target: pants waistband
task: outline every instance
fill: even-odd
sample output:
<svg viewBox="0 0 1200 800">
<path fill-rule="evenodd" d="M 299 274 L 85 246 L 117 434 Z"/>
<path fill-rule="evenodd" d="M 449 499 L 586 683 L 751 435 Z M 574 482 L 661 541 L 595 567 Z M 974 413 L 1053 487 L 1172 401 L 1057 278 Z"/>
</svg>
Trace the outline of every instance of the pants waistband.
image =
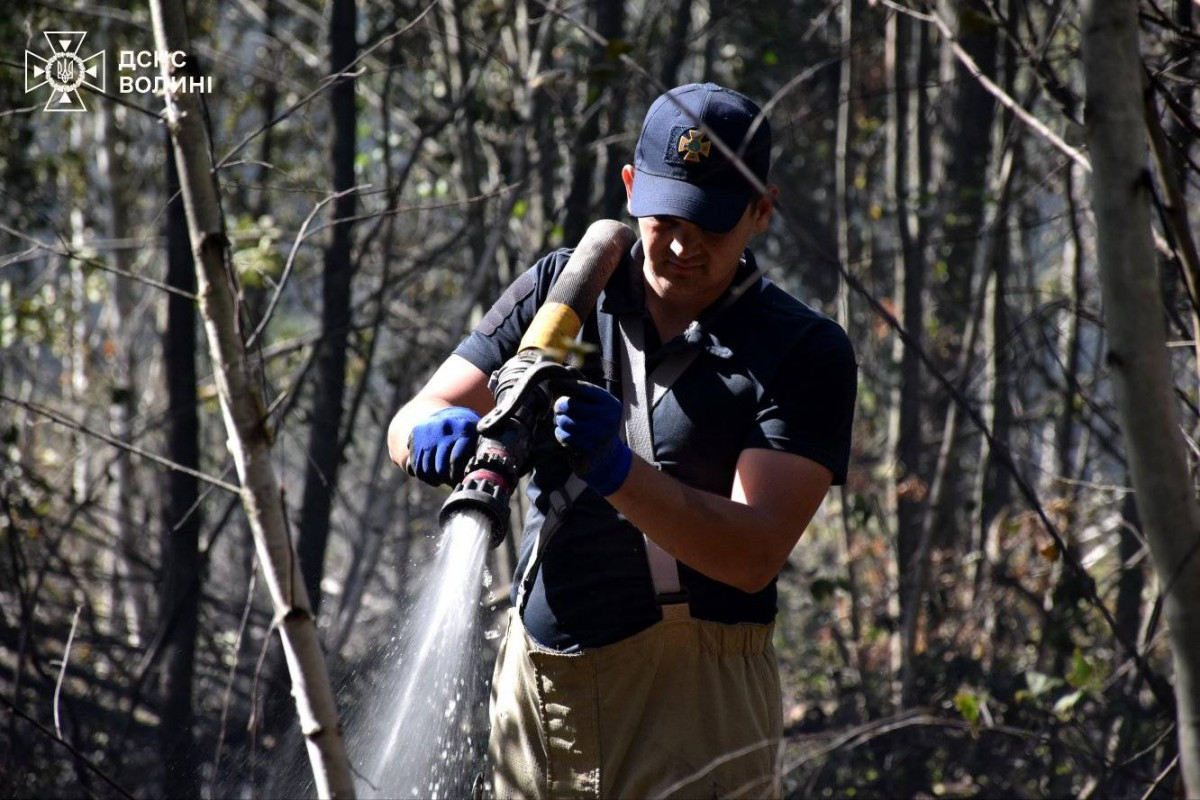
<svg viewBox="0 0 1200 800">
<path fill-rule="evenodd" d="M 575 652 L 563 652 L 542 646 L 531 637 L 518 616 L 515 621 L 520 627 L 526 642 L 526 649 L 542 658 L 557 658 L 572 659 L 589 658 L 602 662 L 612 658 L 626 658 L 642 649 L 659 647 L 665 644 L 690 648 L 713 655 L 732 655 L 753 656 L 765 653 L 771 644 L 774 624 L 740 623 L 723 623 L 698 619 L 680 614 L 669 614 L 661 621 L 625 639 L 610 644 Z"/>
</svg>

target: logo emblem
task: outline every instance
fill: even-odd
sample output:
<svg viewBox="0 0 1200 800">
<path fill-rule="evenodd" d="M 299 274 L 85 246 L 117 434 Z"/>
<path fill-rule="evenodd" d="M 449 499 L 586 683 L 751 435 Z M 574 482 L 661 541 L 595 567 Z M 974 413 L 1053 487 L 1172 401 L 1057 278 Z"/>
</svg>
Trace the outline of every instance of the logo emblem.
<svg viewBox="0 0 1200 800">
<path fill-rule="evenodd" d="M 25 50 L 25 92 L 29 93 L 49 83 L 51 94 L 44 110 L 54 112 L 79 112 L 87 110 L 79 91 L 80 86 L 87 86 L 100 92 L 105 92 L 105 54 L 103 50 L 83 59 L 78 52 L 87 33 L 80 31 L 49 31 L 44 33 L 52 54 L 49 59 L 44 59 L 29 50 Z"/>
<path fill-rule="evenodd" d="M 711 148 L 711 143 L 701 130 L 691 129 L 684 135 L 680 135 L 677 151 L 682 155 L 685 162 L 690 163 L 700 163 L 701 159 L 709 156 Z"/>
</svg>

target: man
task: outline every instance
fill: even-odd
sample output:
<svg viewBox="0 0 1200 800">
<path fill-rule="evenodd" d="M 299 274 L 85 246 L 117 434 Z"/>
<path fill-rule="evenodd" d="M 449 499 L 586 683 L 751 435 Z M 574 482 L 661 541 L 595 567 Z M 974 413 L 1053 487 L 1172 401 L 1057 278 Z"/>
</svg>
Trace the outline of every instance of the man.
<svg viewBox="0 0 1200 800">
<path fill-rule="evenodd" d="M 777 761 L 782 731 L 780 685 L 770 634 L 776 610 L 776 576 L 832 484 L 845 479 L 856 382 L 854 354 L 843 330 L 760 276 L 747 241 L 767 229 L 778 189 L 767 183 L 771 142 L 769 123 L 750 99 L 711 83 L 677 87 L 656 100 L 645 117 L 632 165 L 621 172 L 641 238 L 607 284 L 581 335 L 597 351 L 582 364 L 588 384 L 554 403 L 555 437 L 586 459 L 552 456 L 535 465 L 510 617 L 493 678 L 489 754 L 497 797 L 775 796 L 779 793 Z M 474 450 L 475 424 L 494 404 L 488 375 L 507 361 L 567 260 L 568 250 L 550 254 L 515 281 L 415 398 L 398 413 L 388 433 L 391 457 L 431 483 L 450 483 Z M 663 385 L 652 413 L 641 418 L 630 408 L 647 406 L 646 382 Z M 573 479 L 577 496 L 560 504 L 575 463 L 584 472 Z M 759 182 L 758 190 L 727 156 L 731 150 Z"/>
</svg>

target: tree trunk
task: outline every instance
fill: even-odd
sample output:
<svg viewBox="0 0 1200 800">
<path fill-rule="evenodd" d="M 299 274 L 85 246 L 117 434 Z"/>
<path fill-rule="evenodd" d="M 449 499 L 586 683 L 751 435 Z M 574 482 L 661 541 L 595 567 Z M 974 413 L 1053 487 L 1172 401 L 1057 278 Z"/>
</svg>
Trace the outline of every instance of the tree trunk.
<svg viewBox="0 0 1200 800">
<path fill-rule="evenodd" d="M 527 252 L 544 252 L 549 242 L 555 205 L 557 145 L 556 124 L 547 90 L 553 57 L 551 32 L 558 15 L 553 13 L 540 13 L 541 6 L 529 0 L 519 0 L 515 4 L 510 57 L 517 65 L 524 79 L 513 84 L 514 102 L 524 129 L 528 131 L 528 146 L 523 142 L 529 186 L 526 196 L 528 208 L 523 218 L 521 247 Z M 536 25 L 531 17 L 541 17 Z"/>
<path fill-rule="evenodd" d="M 453 102 L 467 91 L 471 70 L 467 42 L 470 37 L 463 21 L 463 0 L 441 0 L 439 4 L 443 26 L 441 41 L 445 58 L 447 101 Z M 455 149 L 454 165 L 458 173 L 458 182 L 466 199 L 477 197 L 482 193 L 484 166 L 481 162 L 479 139 L 475 126 L 478 119 L 478 104 L 471 98 L 465 97 L 460 112 L 460 124 L 450 126 Z M 464 211 L 467 218 L 466 233 L 471 252 L 471 264 L 478 265 L 483 260 L 487 244 L 487 230 L 484 217 L 485 205 L 478 200 L 466 204 Z"/>
<path fill-rule="evenodd" d="M 709 12 L 709 18 L 706 25 L 707 31 L 704 41 L 703 57 L 700 75 L 708 76 L 713 74 L 713 69 L 719 57 L 718 48 L 725 33 L 724 23 L 727 12 L 727 5 L 731 0 L 709 0 L 708 4 Z"/>
<path fill-rule="evenodd" d="M 177 469 L 166 472 L 167 494 L 163 524 L 162 555 L 163 573 L 160 596 L 160 626 L 167 626 L 159 685 L 162 700 L 159 747 L 172 793 L 190 797 L 199 796 L 199 766 L 192 729 L 194 721 L 192 698 L 195 647 L 198 624 L 200 561 L 198 546 L 201 516 L 198 479 Z M 199 423 L 196 396 L 196 324 L 194 302 L 173 293 L 167 299 L 167 322 L 162 346 L 168 405 L 167 458 L 193 470 L 200 469 Z M 166 214 L 167 284 L 187 292 L 196 292 L 196 274 L 189 247 L 187 222 L 181 197 L 170 201 Z M 179 188 L 178 172 L 168 142 L 166 195 L 173 198 Z"/>
<path fill-rule="evenodd" d="M 1076 404 L 1080 395 L 1078 375 L 1081 354 L 1079 344 L 1081 316 L 1084 312 L 1083 299 L 1084 243 L 1079 237 L 1076 206 L 1075 166 L 1067 168 L 1065 183 L 1072 232 L 1063 266 L 1071 305 L 1065 333 L 1060 344 L 1060 352 L 1064 365 L 1064 407 L 1055 426 L 1053 461 L 1048 471 L 1053 479 L 1073 480 L 1076 473 L 1073 451 Z M 1047 613 L 1039 645 L 1038 669 L 1055 674 L 1061 672 L 1068 656 L 1074 651 L 1073 633 L 1080 623 L 1078 600 L 1084 589 L 1077 574 L 1066 567 L 1063 557 L 1052 564 L 1043 603 Z M 1053 485 L 1050 491 L 1052 497 L 1064 497 L 1059 518 L 1068 552 L 1073 559 L 1081 558 L 1075 530 L 1078 483 Z"/>
<path fill-rule="evenodd" d="M 1068 206 L 1068 223 L 1071 233 L 1064 246 L 1062 265 L 1062 282 L 1069 306 L 1066 312 L 1065 331 L 1059 342 L 1059 357 L 1064 366 L 1064 389 L 1061 409 L 1054 426 L 1054 459 L 1052 474 L 1062 479 L 1071 479 L 1075 473 L 1075 459 L 1077 416 L 1077 407 L 1080 403 L 1081 328 L 1086 290 L 1084 280 L 1085 245 L 1081 237 L 1077 197 L 1082 176 L 1081 168 L 1073 164 L 1067 168 L 1065 176 L 1065 193 Z M 1074 488 L 1066 487 L 1067 496 L 1072 498 L 1077 494 Z"/>
<path fill-rule="evenodd" d="M 234 277 L 201 103 L 197 94 L 167 92 L 165 120 L 173 142 L 193 254 L 197 267 L 200 306 L 229 446 L 242 487 L 243 504 L 255 538 L 259 559 L 274 605 L 318 794 L 323 797 L 353 797 L 354 789 L 332 691 L 307 593 L 289 539 L 283 502 L 271 458 L 271 436 L 262 395 L 252 379 L 238 325 Z M 189 51 L 182 0 L 150 0 L 156 48 L 162 52 Z M 175 71 L 169 59 L 163 59 L 163 78 L 169 87 Z"/>
<path fill-rule="evenodd" d="M 1142 524 L 1138 512 L 1135 493 L 1129 491 L 1122 500 L 1118 550 L 1120 561 L 1120 568 L 1114 612 L 1117 633 L 1124 641 L 1137 642 L 1142 625 L 1142 599 L 1146 581 L 1145 564 L 1142 558 Z M 1139 698 L 1140 672 L 1133 671 L 1122 683 L 1121 691 L 1106 710 L 1105 726 L 1108 730 L 1106 757 L 1113 763 L 1123 762 L 1135 752 L 1133 746 L 1139 727 L 1138 722 L 1146 717 Z M 1100 785 L 1096 795 L 1103 797 L 1129 796 L 1135 792 L 1142 795 L 1144 788 L 1124 770 L 1113 770 Z M 1126 474 L 1126 484 L 1130 480 Z"/>
<path fill-rule="evenodd" d="M 851 231 L 850 220 L 853 210 L 851 206 L 850 189 L 853 174 L 851 166 L 849 144 L 854 135 L 854 119 L 851 113 L 853 78 L 853 46 L 854 19 L 857 8 L 854 0 L 841 0 L 839 16 L 841 46 L 841 59 L 839 63 L 838 112 L 835 140 L 835 171 L 836 235 L 839 260 L 845 270 L 849 271 L 851 262 Z M 850 311 L 849 307 L 850 289 L 848 283 L 839 276 L 839 280 L 836 305 L 839 324 L 845 328 L 849 326 Z"/>
<path fill-rule="evenodd" d="M 273 148 L 275 137 L 275 128 L 271 127 L 262 132 L 259 143 L 260 147 L 256 172 L 257 192 L 254 205 L 254 217 L 260 218 L 268 213 L 270 206 L 270 186 L 273 167 Z M 276 40 L 276 23 L 278 0 L 264 0 L 263 9 L 263 50 L 266 57 L 261 63 L 270 73 L 278 70 L 281 59 L 278 44 Z M 262 88 L 259 106 L 261 111 L 263 125 L 268 124 L 277 114 L 279 95 L 278 81 L 268 80 Z"/>
<path fill-rule="evenodd" d="M 920 103 L 912 103 L 919 48 L 914 52 L 913 22 L 903 14 L 894 14 L 887 23 L 885 64 L 889 78 L 889 185 L 896 218 L 898 253 L 895 262 L 895 293 L 899 301 L 900 321 L 918 347 L 923 337 L 924 262 L 919 239 L 919 222 L 912 196 L 919 158 L 915 150 L 923 145 L 913 139 Z M 892 359 L 899 365 L 899 380 L 893 402 L 890 424 L 895 470 L 892 491 L 896 511 L 900 613 L 901 620 L 908 616 L 911 603 L 919 602 L 912 579 L 921 532 L 920 517 L 926 486 L 920 476 L 921 434 L 920 428 L 922 399 L 919 353 L 896 338 Z M 912 688 L 911 662 L 916 647 L 911 635 L 902 634 L 900 645 L 900 667 L 903 687 Z"/>
<path fill-rule="evenodd" d="M 965 341 L 974 322 L 975 302 L 990 280 L 991 260 L 986 260 L 984 274 L 971 271 L 979 262 L 976 254 L 983 240 L 991 185 L 989 181 L 999 160 L 993 156 L 992 138 L 996 101 L 955 55 L 947 37 L 940 38 L 937 117 L 940 125 L 927 146 L 934 151 L 931 178 L 924 184 L 934 213 L 928 227 L 935 228 L 937 245 L 931 248 L 930 261 L 945 270 L 945 280 L 932 283 L 930 295 L 941 324 L 946 326 L 958 342 Z M 997 76 L 997 32 L 988 15 L 985 0 L 939 1 L 938 11 L 951 27 L 956 40 L 989 78 Z M 942 443 L 950 451 L 945 470 L 934 476 L 951 482 L 929 507 L 934 529 L 936 548 L 967 547 L 971 542 L 960 542 L 960 533 L 970 526 L 956 524 L 953 499 L 974 492 L 969 469 L 960 467 L 960 450 L 957 440 Z M 934 397 L 928 417 L 954 419 L 954 432 L 961 430 L 958 412 L 947 397 Z"/>
<path fill-rule="evenodd" d="M 582 121 L 577 133 L 572 151 L 572 178 L 566 204 L 563 239 L 564 246 L 574 246 L 582 237 L 583 233 L 592 220 L 594 188 L 597 172 L 602 111 L 612 102 L 611 89 L 618 82 L 614 80 L 620 73 L 615 46 L 593 43 L 588 72 L 588 78 L 580 114 Z M 623 3 L 610 0 L 592 0 L 589 4 L 593 24 L 600 35 L 611 42 L 620 39 L 623 25 Z"/>
<path fill-rule="evenodd" d="M 662 64 L 659 75 L 660 82 L 669 89 L 675 87 L 679 82 L 679 72 L 686 57 L 691 23 L 693 0 L 676 0 Z"/>
<path fill-rule="evenodd" d="M 1005 142 L 1013 123 L 1011 113 L 1003 113 L 993 127 L 995 102 L 978 81 L 964 74 L 963 78 L 984 96 L 968 101 L 965 91 L 960 97 L 961 113 L 986 115 L 988 127 L 982 138 L 984 154 L 972 158 L 967 172 L 955 178 L 961 192 L 978 197 L 973 211 L 979 237 L 992 252 L 984 269 L 990 269 L 989 292 L 985 292 L 984 350 L 986 354 L 984 418 L 1001 450 L 1009 451 L 1014 415 L 1011 396 L 1011 368 L 1008 302 L 1011 266 L 1020 261 L 1015 251 L 1020 233 L 1007 230 L 1010 185 L 1003 186 L 1000 198 L 993 198 L 987 175 L 987 163 L 991 152 L 999 153 L 1002 166 L 1011 151 L 1010 175 L 1017 170 L 1022 150 L 1019 143 L 1006 151 Z M 993 448 L 985 440 L 978 484 L 978 515 L 971 515 L 974 549 L 980 554 L 980 563 L 986 563 L 986 553 L 993 549 L 989 537 L 995 530 L 997 520 L 1011 502 L 1013 481 Z M 974 44 L 978 56 L 984 60 L 980 68 L 996 70 L 997 44 L 994 27 L 985 23 L 986 32 L 976 32 L 980 24 L 969 24 L 974 18 L 964 11 L 958 30 L 966 35 L 964 46 Z M 1011 95 L 1015 89 L 1020 65 L 1015 45 L 1009 40 L 1004 49 L 1004 90 Z M 1012 26 L 1020 11 L 1015 3 L 1009 3 L 1008 10 Z M 999 204 L 998 212 L 989 219 L 988 203 L 994 201 Z M 972 131 L 963 138 L 974 139 L 979 133 Z M 976 166 L 979 173 L 968 171 Z"/>
<path fill-rule="evenodd" d="M 1122 501 L 1118 551 L 1121 564 L 1114 615 L 1118 632 L 1125 641 L 1136 642 L 1141 625 L 1142 596 L 1145 586 L 1144 565 L 1138 557 L 1142 549 L 1142 524 L 1138 509 L 1135 493 L 1128 493 Z"/>
<path fill-rule="evenodd" d="M 1150 183 L 1146 154 L 1142 67 L 1138 39 L 1137 0 L 1086 0 L 1082 3 L 1083 61 L 1087 105 L 1085 133 L 1094 168 L 1092 195 L 1098 235 L 1097 248 L 1109 344 L 1105 359 L 1110 369 L 1137 502 L 1160 581 L 1174 655 L 1180 766 L 1187 796 L 1200 795 L 1200 561 L 1193 550 L 1200 531 L 1200 513 L 1192 489 L 1179 430 L 1180 419 L 1171 376 L 1160 304 L 1150 217 Z"/>
<path fill-rule="evenodd" d="M 145 575 L 135 567 L 140 546 L 140 530 L 134 519 L 139 492 L 136 483 L 132 455 L 125 449 L 118 449 L 114 455 L 116 476 L 111 495 L 116 515 L 117 538 L 116 573 L 123 584 L 120 613 L 124 616 L 124 628 L 130 642 L 136 646 L 141 642 L 147 603 L 144 595 Z M 111 337 L 113 341 L 114 379 L 109 398 L 109 428 L 113 437 L 127 444 L 132 442 L 131 424 L 136 412 L 137 386 L 135 372 L 139 344 L 133 312 L 135 302 L 133 282 L 123 275 L 113 274 L 111 278 L 113 309 Z M 109 238 L 118 243 L 112 251 L 112 265 L 126 274 L 131 271 L 130 250 L 119 243 L 130 235 L 127 198 L 123 196 L 122 181 L 128 173 L 117 147 L 118 127 L 114 118 L 117 110 L 114 104 L 100 103 L 95 110 L 97 170 L 102 200 L 106 207 Z"/>
<path fill-rule="evenodd" d="M 986 395 L 983 406 L 984 417 L 996 441 L 1006 450 L 1011 450 L 1009 442 L 1013 419 L 1013 409 L 1009 393 L 1012 379 L 1009 351 L 1009 327 L 1006 297 L 1008 289 L 1010 257 L 1006 240 L 997 253 L 985 302 L 984 351 L 987 355 L 985 374 Z M 993 448 L 985 444 L 983 461 L 979 477 L 978 502 L 979 514 L 974 527 L 974 535 L 981 558 L 988 549 L 988 536 L 997 518 L 1011 502 L 1012 486 L 1009 473 L 1004 469 Z M 1007 239 L 1007 234 L 1000 234 L 1002 239 Z"/>
<path fill-rule="evenodd" d="M 384 470 L 387 459 L 386 430 L 378 438 L 364 497 L 364 507 L 355 524 L 362 534 L 354 546 L 352 558 L 343 583 L 343 590 L 333 621 L 330 652 L 339 653 L 349 637 L 367 586 L 376 568 L 385 537 L 405 537 L 409 536 L 407 516 L 402 515 L 398 520 L 395 514 L 396 500 L 403 488 L 401 481 L 403 473 L 398 470 Z M 412 387 L 408 381 L 396 379 L 387 408 L 400 408 L 406 394 L 411 393 Z"/>
<path fill-rule="evenodd" d="M 942 233 L 946 245 L 941 255 L 947 266 L 946 299 L 940 306 L 948 321 L 960 331 L 965 323 L 971 285 L 969 266 L 974 262 L 974 251 L 978 244 L 978 232 L 983 222 L 991 136 L 996 103 L 994 98 L 954 55 L 948 43 L 942 43 L 940 71 L 945 113 L 941 116 L 939 143 L 938 196 L 942 198 Z M 997 65 L 997 27 L 991 22 L 984 0 L 939 0 L 939 11 L 955 32 L 956 38 L 986 76 L 995 77 Z"/>
<path fill-rule="evenodd" d="M 316 359 L 317 375 L 313 385 L 314 401 L 309 435 L 303 501 L 299 528 L 298 553 L 314 617 L 319 615 L 324 560 L 342 455 L 340 434 L 345 388 L 346 353 L 351 315 L 352 243 L 352 223 L 337 221 L 353 216 L 356 204 L 353 192 L 356 139 L 355 81 L 346 77 L 330 89 L 330 110 L 333 133 L 331 152 L 334 192 L 345 193 L 333 201 L 332 239 L 325 253 L 323 281 L 322 336 Z M 329 36 L 331 74 L 346 70 L 357 55 L 356 28 L 356 0 L 332 0 Z"/>
<path fill-rule="evenodd" d="M 635 120 L 627 118 L 628 105 L 626 99 L 629 82 L 626 78 L 628 70 L 614 53 L 611 64 L 611 75 L 607 101 L 604 111 L 604 158 L 601 173 L 601 203 L 599 217 L 618 220 L 625 211 L 627 200 L 620 171 L 625 163 L 632 163 L 633 140 L 621 137 L 630 135 L 631 129 L 640 130 L 641 118 Z M 610 2 L 602 5 L 603 11 L 598 21 L 599 32 L 611 41 L 626 43 L 625 2 Z"/>
<path fill-rule="evenodd" d="M 69 274 L 70 319 L 71 333 L 69 338 L 70 366 L 69 397 L 82 412 L 80 421 L 91 426 L 90 405 L 83 402 L 89 391 L 90 377 L 89 355 L 92 351 L 85 275 L 82 262 L 75 258 L 64 256 Z M 73 463 L 72 470 L 72 503 L 84 503 L 88 497 L 91 481 L 91 449 L 82 434 L 72 434 Z M 85 224 L 80 202 L 73 203 L 68 214 L 72 251 L 78 254 L 83 246 L 83 229 Z M 117 610 L 119 606 L 119 591 L 122 584 L 115 572 L 115 563 L 106 571 L 115 576 L 110 586 L 110 624 L 116 634 Z M 71 152 L 84 152 L 83 123 L 71 125 L 69 139 Z M 74 196 L 68 182 L 71 173 L 65 168 L 59 175 L 59 190 L 62 197 Z M 111 562 L 112 554 L 101 556 Z"/>
</svg>

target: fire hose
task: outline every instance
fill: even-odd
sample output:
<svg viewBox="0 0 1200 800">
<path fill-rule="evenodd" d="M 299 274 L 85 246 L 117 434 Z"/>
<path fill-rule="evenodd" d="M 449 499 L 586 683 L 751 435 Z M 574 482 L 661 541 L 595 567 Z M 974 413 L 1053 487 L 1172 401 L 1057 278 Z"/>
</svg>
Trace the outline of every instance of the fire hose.
<svg viewBox="0 0 1200 800">
<path fill-rule="evenodd" d="M 533 467 L 537 455 L 543 451 L 548 438 L 552 443 L 550 417 L 553 398 L 571 392 L 571 387 L 583 379 L 580 371 L 563 363 L 600 293 L 637 237 L 628 226 L 613 220 L 598 220 L 588 228 L 521 340 L 518 350 L 493 376 L 491 384 L 497 405 L 477 423 L 478 439 L 475 452 L 465 468 L 463 476 L 441 508 L 438 521 L 443 525 L 452 514 L 466 510 L 479 510 L 491 521 L 491 547 L 500 545 L 509 531 L 509 500 L 520 478 Z M 570 453 L 573 463 L 578 465 L 579 454 Z"/>
</svg>

